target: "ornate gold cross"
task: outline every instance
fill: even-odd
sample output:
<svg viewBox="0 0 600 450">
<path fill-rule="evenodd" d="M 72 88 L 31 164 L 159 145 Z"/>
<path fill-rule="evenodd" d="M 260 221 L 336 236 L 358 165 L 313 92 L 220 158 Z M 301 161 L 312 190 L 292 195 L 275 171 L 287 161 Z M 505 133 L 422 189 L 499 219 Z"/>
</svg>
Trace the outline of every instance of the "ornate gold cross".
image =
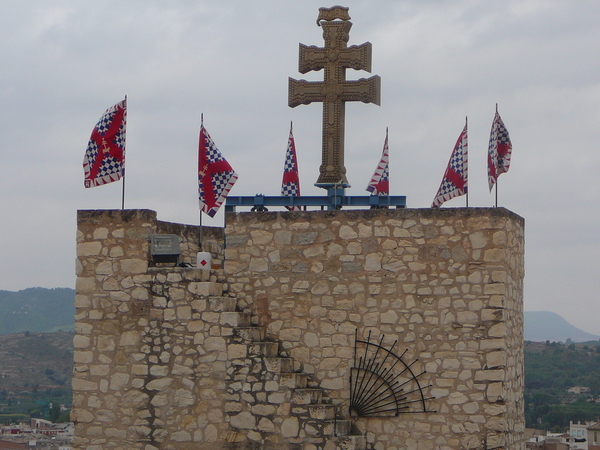
<svg viewBox="0 0 600 450">
<path fill-rule="evenodd" d="M 349 187 L 344 160 L 345 101 L 353 101 L 380 104 L 380 77 L 376 75 L 367 79 L 363 78 L 355 81 L 346 81 L 345 69 L 349 68 L 371 72 L 371 43 L 367 42 L 363 44 L 347 47 L 349 32 L 352 26 L 347 8 L 337 6 L 331 9 L 321 8 L 317 24 L 322 26 L 325 46 L 322 48 L 300 44 L 299 61 L 299 72 L 303 74 L 315 70 L 325 69 L 324 82 L 312 82 L 289 78 L 289 94 L 288 103 L 290 107 L 317 102 L 323 102 L 322 159 L 319 177 L 315 185 L 326 189 L 334 186 Z"/>
<path fill-rule="evenodd" d="M 104 138 L 103 137 L 102 142 L 103 147 L 102 150 L 104 154 L 106 154 L 110 153 L 110 149 L 108 147 L 106 142 Z"/>
</svg>

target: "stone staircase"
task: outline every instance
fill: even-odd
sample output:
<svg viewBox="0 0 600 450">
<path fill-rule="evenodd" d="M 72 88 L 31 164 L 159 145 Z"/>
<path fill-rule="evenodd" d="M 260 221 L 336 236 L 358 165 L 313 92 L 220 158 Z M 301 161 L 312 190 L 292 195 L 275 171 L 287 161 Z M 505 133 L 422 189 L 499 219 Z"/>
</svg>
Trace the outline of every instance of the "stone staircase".
<svg viewBox="0 0 600 450">
<path fill-rule="evenodd" d="M 226 410 L 229 415 L 232 430 L 227 439 L 236 448 L 235 444 L 248 440 L 263 443 L 256 448 L 270 449 L 289 448 L 290 444 L 301 450 L 366 450 L 366 438 L 359 433 L 353 421 L 342 419 L 339 406 L 335 405 L 325 389 L 320 388 L 302 369 L 301 364 L 281 351 L 279 343 L 268 339 L 265 328 L 257 325 L 258 319 L 250 310 L 239 311 L 236 298 L 224 296 L 209 296 L 209 307 L 211 311 L 220 314 L 220 323 L 225 326 L 221 331 L 228 339 L 228 351 L 231 366 L 228 372 L 228 400 L 232 402 Z"/>
</svg>

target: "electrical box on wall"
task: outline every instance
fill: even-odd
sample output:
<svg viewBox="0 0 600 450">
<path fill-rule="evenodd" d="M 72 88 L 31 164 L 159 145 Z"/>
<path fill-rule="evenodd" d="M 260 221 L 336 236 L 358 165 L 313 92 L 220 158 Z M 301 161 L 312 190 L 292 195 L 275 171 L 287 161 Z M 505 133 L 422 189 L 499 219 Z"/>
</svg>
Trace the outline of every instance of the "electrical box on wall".
<svg viewBox="0 0 600 450">
<path fill-rule="evenodd" d="M 152 263 L 172 263 L 177 264 L 179 259 L 180 251 L 180 241 L 179 236 L 170 234 L 164 235 L 151 235 L 151 247 Z"/>
</svg>

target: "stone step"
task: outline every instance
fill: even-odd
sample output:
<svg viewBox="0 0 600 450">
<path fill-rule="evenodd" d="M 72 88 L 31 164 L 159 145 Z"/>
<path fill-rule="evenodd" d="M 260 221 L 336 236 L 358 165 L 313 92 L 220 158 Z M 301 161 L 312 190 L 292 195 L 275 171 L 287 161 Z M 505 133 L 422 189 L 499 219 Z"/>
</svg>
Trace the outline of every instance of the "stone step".
<svg viewBox="0 0 600 450">
<path fill-rule="evenodd" d="M 216 269 L 214 268 L 210 270 L 210 274 L 212 277 L 213 275 L 215 280 L 218 279 L 222 280 L 223 281 L 225 280 L 224 271 L 222 268 L 218 268 Z M 213 266 L 217 264 L 215 264 L 215 259 L 213 259 Z"/>
<path fill-rule="evenodd" d="M 245 313 L 239 312 L 221 312 L 219 320 L 219 324 L 226 327 L 247 327 L 250 325 L 251 315 Z"/>
<path fill-rule="evenodd" d="M 366 450 L 366 437 L 361 435 L 350 435 L 346 436 L 339 436 L 334 440 L 337 449 L 342 450 Z"/>
<path fill-rule="evenodd" d="M 214 281 L 215 279 L 216 281 L 216 274 L 213 274 L 211 270 L 207 270 L 203 268 L 195 268 L 192 273 L 188 273 L 186 277 L 186 279 L 190 279 L 190 280 L 198 282 L 209 281 L 211 280 L 211 276 L 215 275 Z"/>
<path fill-rule="evenodd" d="M 271 372 L 280 373 L 286 373 L 301 372 L 302 368 L 301 364 L 296 361 L 292 358 L 282 357 L 265 357 L 264 359 L 267 371 Z"/>
<path fill-rule="evenodd" d="M 355 428 L 356 426 L 352 420 L 330 420 L 326 422 L 324 428 L 324 434 L 332 436 L 351 436 L 356 434 Z"/>
<path fill-rule="evenodd" d="M 251 327 L 239 327 L 235 328 L 233 332 L 233 336 L 240 338 L 245 341 L 250 342 L 263 342 L 266 334 L 265 328 L 263 327 L 249 326 Z"/>
<path fill-rule="evenodd" d="M 281 387 L 293 389 L 302 389 L 307 387 L 308 381 L 308 375 L 303 373 L 281 373 L 279 377 L 279 383 Z"/>
<path fill-rule="evenodd" d="M 249 355 L 253 356 L 276 357 L 278 356 L 279 344 L 275 342 L 256 342 L 249 345 Z"/>
<path fill-rule="evenodd" d="M 203 281 L 199 282 L 191 282 L 188 287 L 189 291 L 198 296 L 208 297 L 213 296 L 222 296 L 223 292 L 223 285 L 222 283 L 207 281 Z"/>
<path fill-rule="evenodd" d="M 331 420 L 335 419 L 336 415 L 336 406 L 332 404 L 308 404 L 308 410 L 309 414 L 312 419 L 323 420 Z"/>
<path fill-rule="evenodd" d="M 291 403 L 296 404 L 305 405 L 312 404 L 316 404 L 320 403 L 323 396 L 323 390 L 319 388 L 307 388 L 303 389 L 295 389 L 292 395 Z"/>
<path fill-rule="evenodd" d="M 219 296 L 209 296 L 209 307 L 210 311 L 217 312 L 233 312 L 236 310 L 237 300 L 236 298 Z"/>
<path fill-rule="evenodd" d="M 246 308 L 245 310 L 244 308 L 244 312 L 251 314 L 253 313 L 252 318 L 251 322 L 252 326 L 258 326 L 259 322 L 259 317 L 255 315 L 254 316 L 253 311 L 251 308 Z"/>
</svg>

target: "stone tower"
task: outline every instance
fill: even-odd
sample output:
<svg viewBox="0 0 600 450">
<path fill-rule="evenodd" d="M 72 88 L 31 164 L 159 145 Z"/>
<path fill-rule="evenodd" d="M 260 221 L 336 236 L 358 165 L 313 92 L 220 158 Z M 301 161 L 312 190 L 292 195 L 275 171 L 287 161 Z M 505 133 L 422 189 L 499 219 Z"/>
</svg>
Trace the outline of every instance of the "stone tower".
<svg viewBox="0 0 600 450">
<path fill-rule="evenodd" d="M 524 219 L 502 208 L 338 210 L 340 211 L 227 213 L 225 229 L 204 229 L 205 243 L 216 261 L 211 270 L 152 263 L 148 239 L 155 234 L 177 234 L 181 241 L 181 262 L 193 264 L 197 250 L 197 227 L 161 222 L 153 211 L 78 211 L 76 320 L 73 419 L 77 425 L 73 449 L 174 449 L 364 449 L 389 450 L 524 449 L 523 376 L 523 323 Z M 404 405 L 393 414 L 358 415 L 351 399 L 374 379 L 398 369 L 381 370 L 379 363 L 360 368 L 361 345 L 369 337 L 384 350 L 409 362 L 416 390 L 403 387 Z M 349 377 L 373 371 L 359 383 Z"/>
</svg>

